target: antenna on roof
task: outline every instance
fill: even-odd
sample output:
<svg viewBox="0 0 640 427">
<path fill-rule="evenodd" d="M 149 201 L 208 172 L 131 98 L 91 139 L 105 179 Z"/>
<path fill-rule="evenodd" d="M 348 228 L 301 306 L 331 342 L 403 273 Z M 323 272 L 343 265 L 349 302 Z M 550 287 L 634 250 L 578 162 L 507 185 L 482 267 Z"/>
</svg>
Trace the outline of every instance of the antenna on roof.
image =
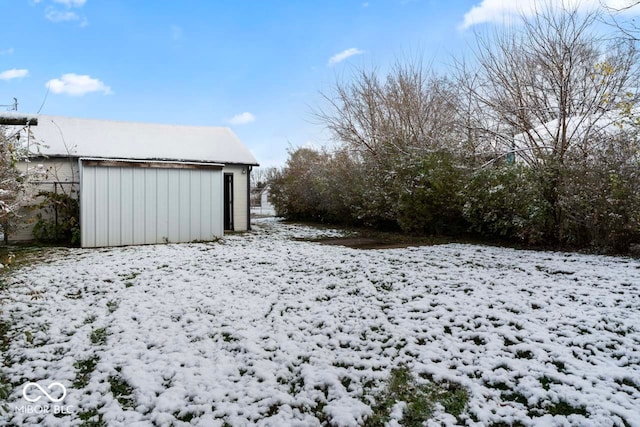
<svg viewBox="0 0 640 427">
<path fill-rule="evenodd" d="M 11 104 L 4 105 L 0 105 L 0 107 L 8 107 L 7 111 L 18 111 L 18 100 L 15 96 L 13 99 L 15 101 Z"/>
</svg>

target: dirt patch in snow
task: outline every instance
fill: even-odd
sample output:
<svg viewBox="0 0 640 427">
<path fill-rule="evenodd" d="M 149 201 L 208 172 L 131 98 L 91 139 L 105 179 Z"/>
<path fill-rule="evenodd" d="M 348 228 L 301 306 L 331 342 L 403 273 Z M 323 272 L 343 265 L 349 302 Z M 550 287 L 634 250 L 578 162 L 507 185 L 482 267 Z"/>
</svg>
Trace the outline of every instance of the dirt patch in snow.
<svg viewBox="0 0 640 427">
<path fill-rule="evenodd" d="M 362 249 L 366 250 L 377 249 L 382 249 L 403 248 L 419 246 L 432 245 L 434 242 L 395 242 L 391 240 L 387 240 L 363 237 L 342 237 L 340 238 L 329 238 L 309 240 L 325 245 L 335 245 L 348 247 L 356 249 Z"/>
</svg>

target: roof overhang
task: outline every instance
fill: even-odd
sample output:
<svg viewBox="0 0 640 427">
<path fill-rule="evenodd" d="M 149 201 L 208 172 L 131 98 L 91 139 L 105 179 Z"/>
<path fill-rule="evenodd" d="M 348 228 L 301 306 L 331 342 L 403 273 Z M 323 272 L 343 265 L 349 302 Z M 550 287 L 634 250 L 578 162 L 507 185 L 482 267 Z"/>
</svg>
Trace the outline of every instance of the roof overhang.
<svg viewBox="0 0 640 427">
<path fill-rule="evenodd" d="M 79 160 L 83 166 L 118 167 L 149 168 L 178 169 L 222 169 L 225 165 L 220 163 L 200 162 L 187 162 L 177 161 L 155 160 L 122 159 L 118 158 L 107 158 L 85 157 L 80 157 Z"/>
<path fill-rule="evenodd" d="M 28 125 L 33 126 L 37 126 L 38 122 L 38 115 L 20 113 L 16 112 L 0 112 L 0 125 L 13 125 L 26 126 Z"/>
</svg>

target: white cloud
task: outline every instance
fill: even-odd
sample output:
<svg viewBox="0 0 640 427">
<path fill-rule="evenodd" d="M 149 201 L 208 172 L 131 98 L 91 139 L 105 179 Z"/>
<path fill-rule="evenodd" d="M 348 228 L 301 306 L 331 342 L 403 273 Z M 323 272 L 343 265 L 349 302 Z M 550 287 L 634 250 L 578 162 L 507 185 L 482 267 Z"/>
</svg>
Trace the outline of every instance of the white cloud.
<svg viewBox="0 0 640 427">
<path fill-rule="evenodd" d="M 55 2 L 53 3 L 58 3 L 63 5 L 67 7 L 82 7 L 86 2 L 86 0 L 52 0 Z"/>
<path fill-rule="evenodd" d="M 237 125 L 241 125 L 250 123 L 255 121 L 257 119 L 256 118 L 252 113 L 248 112 L 243 112 L 232 117 L 229 121 L 230 124 Z"/>
<path fill-rule="evenodd" d="M 101 92 L 106 95 L 113 94 L 111 88 L 98 79 L 93 78 L 87 75 L 80 75 L 72 73 L 61 75 L 61 78 L 48 81 L 46 85 L 53 94 L 64 94 L 74 96 L 82 96 L 88 93 L 97 92 Z"/>
<path fill-rule="evenodd" d="M 82 16 L 75 12 L 70 10 L 60 10 L 54 7 L 47 7 L 45 14 L 45 18 L 51 22 L 55 23 L 68 22 L 79 22 L 80 27 L 84 28 L 84 27 L 88 26 L 88 21 L 86 17 Z M 59 3 L 63 4 L 69 8 L 74 6 L 79 7 L 83 5 L 86 0 L 55 0 Z"/>
<path fill-rule="evenodd" d="M 0 55 L 10 55 L 14 53 L 14 49 L 12 48 L 7 48 L 9 49 L 0 50 Z"/>
<path fill-rule="evenodd" d="M 328 66 L 332 66 L 338 63 L 343 61 L 352 56 L 365 53 L 363 51 L 356 48 L 350 48 L 336 54 L 330 58 L 328 62 Z"/>
<path fill-rule="evenodd" d="M 26 77 L 28 74 L 28 70 L 26 69 L 10 69 L 0 73 L 0 80 L 6 80 L 4 81 L 20 78 Z"/>
<path fill-rule="evenodd" d="M 78 16 L 75 12 L 67 11 L 58 11 L 60 10 L 49 8 L 46 13 L 44 17 L 48 20 L 55 23 L 63 22 L 76 21 L 80 20 L 80 16 Z"/>
<path fill-rule="evenodd" d="M 521 15 L 530 16 L 534 14 L 542 7 L 550 6 L 553 8 L 576 8 L 579 10 L 592 10 L 596 8 L 601 7 L 603 3 L 609 7 L 618 9 L 630 4 L 628 0 L 582 0 L 565 0 L 561 1 L 547 0 L 482 0 L 480 3 L 472 7 L 464 16 L 463 21 L 459 26 L 460 30 L 468 29 L 474 25 L 485 23 L 503 23 L 508 22 Z M 636 13 L 640 12 L 640 6 L 634 6 L 631 10 L 627 10 L 626 13 Z"/>
</svg>

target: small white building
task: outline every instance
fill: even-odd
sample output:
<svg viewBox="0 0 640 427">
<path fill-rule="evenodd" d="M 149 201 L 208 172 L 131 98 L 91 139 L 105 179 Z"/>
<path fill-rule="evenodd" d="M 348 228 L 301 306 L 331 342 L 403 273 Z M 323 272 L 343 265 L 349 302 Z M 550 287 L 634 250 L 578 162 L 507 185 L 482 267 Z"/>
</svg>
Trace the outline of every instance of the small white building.
<svg viewBox="0 0 640 427">
<path fill-rule="evenodd" d="M 250 229 L 249 187 L 251 169 L 259 163 L 229 128 L 184 126 L 99 120 L 40 115 L 35 126 L 24 127 L 20 142 L 27 143 L 33 155 L 31 161 L 19 164 L 22 170 L 43 165 L 48 175 L 39 183 L 42 190 L 75 194 L 79 197 L 81 241 L 82 247 L 95 247 L 211 240 L 222 236 L 225 230 L 243 231 Z M 31 231 L 33 224 L 28 217 L 31 212 L 11 236 L 11 240 L 28 240 L 33 238 Z"/>
<path fill-rule="evenodd" d="M 263 190 L 260 195 L 261 199 L 261 207 L 265 213 L 263 214 L 267 215 L 271 215 L 274 216 L 275 214 L 275 206 L 271 203 L 269 199 L 270 197 L 270 186 L 268 185 L 263 188 Z"/>
</svg>

